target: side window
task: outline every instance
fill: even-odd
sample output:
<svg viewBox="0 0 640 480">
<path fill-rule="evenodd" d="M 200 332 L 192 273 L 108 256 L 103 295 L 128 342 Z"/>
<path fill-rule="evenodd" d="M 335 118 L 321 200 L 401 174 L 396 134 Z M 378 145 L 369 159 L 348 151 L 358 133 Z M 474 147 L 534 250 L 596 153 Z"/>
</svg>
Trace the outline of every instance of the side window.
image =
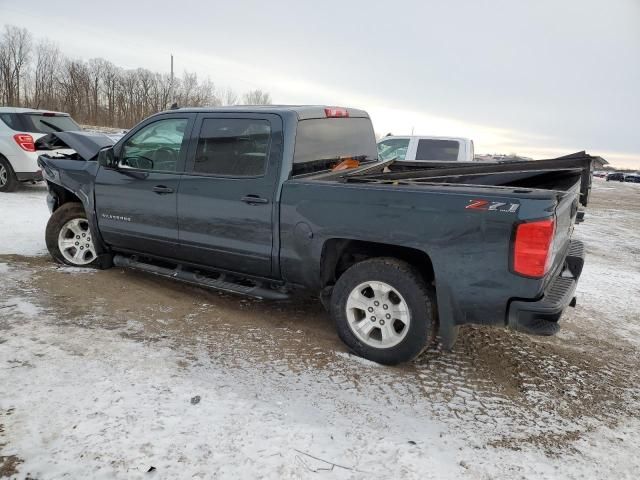
<svg viewBox="0 0 640 480">
<path fill-rule="evenodd" d="M 416 155 L 416 160 L 450 161 L 457 161 L 458 157 L 459 145 L 458 141 L 453 140 L 419 139 Z"/>
<path fill-rule="evenodd" d="M 193 169 L 194 173 L 243 177 L 260 176 L 265 173 L 271 133 L 270 123 L 266 120 L 250 119 L 211 119 L 203 119 L 199 137 Z"/>
<path fill-rule="evenodd" d="M 406 158 L 407 151 L 410 140 L 408 139 L 389 139 L 378 143 L 378 150 L 379 156 L 381 160 L 389 160 L 395 158 L 399 160 L 405 160 Z"/>
<path fill-rule="evenodd" d="M 152 123 L 143 128 L 126 141 L 121 151 L 119 163 L 120 167 L 155 171 L 176 172 L 188 119 L 169 118 Z"/>
<path fill-rule="evenodd" d="M 0 119 L 10 128 L 14 130 L 20 130 L 20 128 L 18 125 L 14 114 L 4 113 L 5 114 L 0 114 Z"/>
</svg>

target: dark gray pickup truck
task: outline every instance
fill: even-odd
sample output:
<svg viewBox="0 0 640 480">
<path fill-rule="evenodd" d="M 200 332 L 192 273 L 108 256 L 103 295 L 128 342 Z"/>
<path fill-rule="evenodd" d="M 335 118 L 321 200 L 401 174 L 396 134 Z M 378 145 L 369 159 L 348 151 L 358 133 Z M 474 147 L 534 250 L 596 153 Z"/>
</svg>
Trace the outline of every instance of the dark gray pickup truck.
<svg viewBox="0 0 640 480">
<path fill-rule="evenodd" d="M 115 144 L 104 135 L 84 133 L 59 133 L 42 140 L 53 149 L 66 145 L 77 153 L 63 156 L 43 155 L 38 159 L 50 192 L 48 200 L 52 214 L 46 229 L 47 248 L 56 260 L 70 265 L 99 267 L 126 266 L 210 287 L 268 299 L 285 299 L 298 289 L 313 290 L 331 313 L 343 341 L 359 355 L 380 363 L 393 364 L 414 359 L 438 334 L 446 349 L 453 345 L 460 325 L 471 323 L 508 326 L 531 334 L 555 334 L 563 309 L 575 303 L 574 291 L 583 266 L 583 244 L 571 239 L 574 224 L 584 216 L 579 207 L 588 203 L 592 157 L 583 152 L 555 159 L 501 164 L 431 162 L 427 165 L 378 160 L 374 132 L 368 115 L 361 110 L 316 106 L 248 107 L 180 109 L 157 114 L 143 121 Z"/>
</svg>

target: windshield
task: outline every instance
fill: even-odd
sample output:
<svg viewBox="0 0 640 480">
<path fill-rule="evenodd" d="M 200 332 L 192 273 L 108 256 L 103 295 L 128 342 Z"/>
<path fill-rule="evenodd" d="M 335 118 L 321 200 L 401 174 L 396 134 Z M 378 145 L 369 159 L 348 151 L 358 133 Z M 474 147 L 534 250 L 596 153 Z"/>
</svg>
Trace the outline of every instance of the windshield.
<svg viewBox="0 0 640 480">
<path fill-rule="evenodd" d="M 77 131 L 82 130 L 81 128 L 71 117 L 67 116 L 47 114 L 21 114 L 26 131 L 33 133 L 51 133 L 67 131 Z"/>
<path fill-rule="evenodd" d="M 405 160 L 410 139 L 387 139 L 378 143 L 378 150 L 379 158 L 384 161 L 396 158 L 399 160 Z"/>
<path fill-rule="evenodd" d="M 318 172 L 330 169 L 347 158 L 358 160 L 360 164 L 378 160 L 374 133 L 370 118 L 326 118 L 324 119 L 312 119 L 299 121 L 297 129 L 295 150 L 293 163 L 293 175 Z"/>
</svg>

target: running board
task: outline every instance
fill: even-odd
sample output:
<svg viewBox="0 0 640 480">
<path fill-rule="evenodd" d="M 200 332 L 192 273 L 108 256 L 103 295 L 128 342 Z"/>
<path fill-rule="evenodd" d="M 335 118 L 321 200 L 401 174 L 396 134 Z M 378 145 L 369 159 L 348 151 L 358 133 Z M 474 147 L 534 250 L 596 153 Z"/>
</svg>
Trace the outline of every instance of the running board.
<svg viewBox="0 0 640 480">
<path fill-rule="evenodd" d="M 212 273 L 217 276 L 216 278 L 197 272 L 185 270 L 179 265 L 174 268 L 169 268 L 140 261 L 133 257 L 128 257 L 121 255 L 115 255 L 113 259 L 114 265 L 139 270 L 201 286 L 262 299 L 279 300 L 284 300 L 290 298 L 288 293 L 282 292 L 260 285 L 257 281 L 251 280 L 246 280 L 254 285 L 244 285 L 227 280 L 230 276 L 223 273 Z"/>
</svg>

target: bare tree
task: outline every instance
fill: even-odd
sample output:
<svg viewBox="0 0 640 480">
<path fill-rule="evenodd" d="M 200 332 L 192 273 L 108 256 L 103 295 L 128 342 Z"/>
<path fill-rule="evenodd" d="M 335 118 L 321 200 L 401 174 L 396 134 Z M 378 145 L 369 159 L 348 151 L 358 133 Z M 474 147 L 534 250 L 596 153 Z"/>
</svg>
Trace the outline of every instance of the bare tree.
<svg viewBox="0 0 640 480">
<path fill-rule="evenodd" d="M 35 51 L 35 66 L 33 79 L 34 87 L 31 99 L 31 103 L 35 108 L 39 108 L 44 105 L 51 105 L 55 103 L 55 96 L 56 80 L 60 67 L 60 53 L 58 47 L 46 39 L 37 44 Z"/>
<path fill-rule="evenodd" d="M 208 106 L 233 105 L 239 103 L 239 96 L 230 88 L 218 90 L 210 79 L 199 80 L 196 74 L 185 71 L 181 78 L 175 77 L 172 84 L 170 75 L 153 72 L 142 68 L 125 70 L 102 58 L 94 58 L 87 61 L 65 57 L 56 45 L 47 39 L 41 40 L 32 48 L 32 39 L 28 30 L 6 25 L 4 32 L 0 37 L 0 105 L 27 106 L 68 112 L 79 122 L 105 126 L 130 127 L 151 114 L 167 109 L 174 99 L 182 106 Z M 242 96 L 244 103 L 263 104 L 271 103 L 270 95 L 260 90 L 254 90 Z"/>
<path fill-rule="evenodd" d="M 239 102 L 239 98 L 235 91 L 230 88 L 227 88 L 221 92 L 221 104 L 230 106 L 233 105 L 237 105 Z"/>
<path fill-rule="evenodd" d="M 255 89 L 257 90 L 252 90 L 244 94 L 243 99 L 243 103 L 249 105 L 269 105 L 272 103 L 270 94 L 259 89 Z"/>
<path fill-rule="evenodd" d="M 21 105 L 21 83 L 26 73 L 26 67 L 30 57 L 32 42 L 31 35 L 27 29 L 6 25 L 2 39 L 2 48 L 0 48 L 0 69 L 2 70 L 3 90 L 4 96 L 9 104 Z M 26 98 L 26 85 L 23 86 Z"/>
</svg>

